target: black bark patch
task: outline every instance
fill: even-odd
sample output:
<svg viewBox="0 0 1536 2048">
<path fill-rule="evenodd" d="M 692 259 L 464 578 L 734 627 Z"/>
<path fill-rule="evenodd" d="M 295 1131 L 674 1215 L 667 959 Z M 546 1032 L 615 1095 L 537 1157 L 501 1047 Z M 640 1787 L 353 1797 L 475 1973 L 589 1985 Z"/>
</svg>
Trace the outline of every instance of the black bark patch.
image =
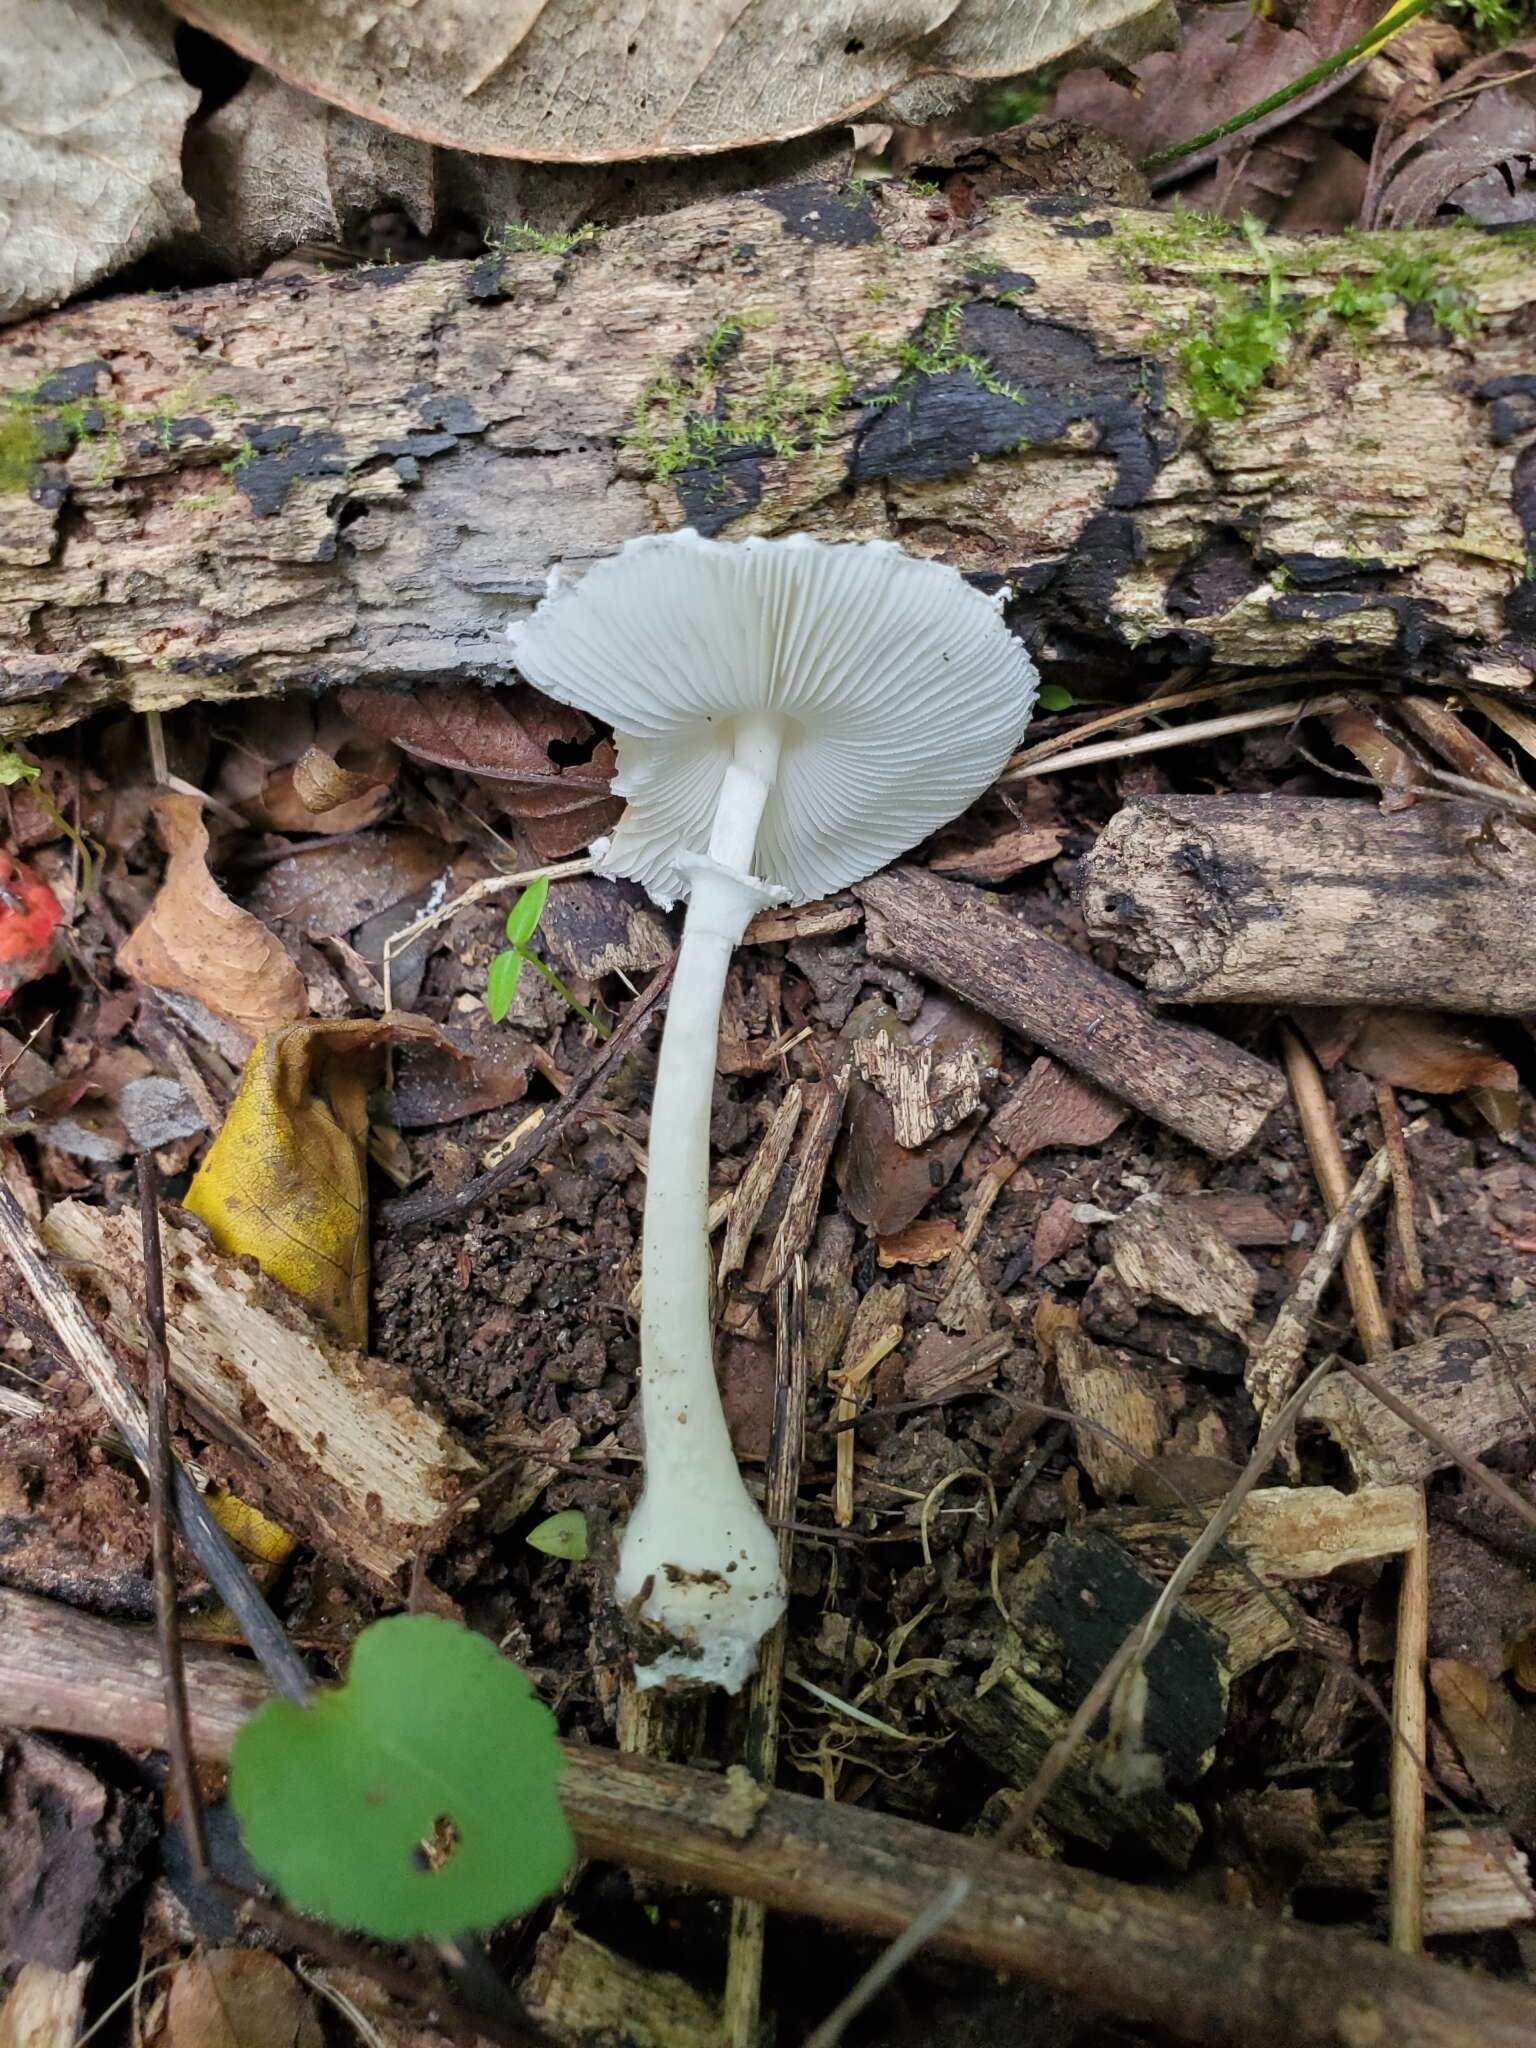
<svg viewBox="0 0 1536 2048">
<path fill-rule="evenodd" d="M 1213 538 L 1181 567 L 1169 583 L 1165 603 L 1169 616 L 1183 620 L 1224 615 L 1264 580 L 1248 546 L 1235 535 L 1222 534 Z"/>
<path fill-rule="evenodd" d="M 753 510 L 761 499 L 763 458 L 770 450 L 765 442 L 724 447 L 712 453 L 710 460 L 685 463 L 673 474 L 672 485 L 689 524 L 706 537 L 712 537 L 736 519 Z"/>
<path fill-rule="evenodd" d="M 1103 239 L 1113 234 L 1113 225 L 1104 219 L 1085 222 L 1065 223 L 1057 225 L 1053 230 L 1059 237 L 1073 239 Z"/>
<path fill-rule="evenodd" d="M 472 302 L 486 304 L 501 302 L 510 296 L 503 283 L 506 260 L 505 254 L 492 252 L 473 264 L 466 283 L 465 296 Z"/>
<path fill-rule="evenodd" d="M 338 289 L 348 291 L 371 289 L 386 289 L 404 282 L 413 276 L 420 265 L 404 263 L 372 265 L 350 271 L 336 278 L 335 282 Z"/>
<path fill-rule="evenodd" d="M 423 459 L 447 452 L 457 446 L 459 437 L 452 432 L 425 431 L 382 439 L 375 445 L 378 452 L 391 458 L 404 457 Z"/>
<path fill-rule="evenodd" d="M 874 479 L 929 481 L 964 470 L 976 457 L 989 457 L 1014 447 L 1051 445 L 1076 423 L 1089 420 L 1096 429 L 1095 447 L 1115 460 L 1118 475 L 1106 502 L 1116 508 L 1139 504 L 1175 443 L 1159 431 L 1164 386 L 1160 366 L 1145 358 L 1101 355 L 1091 335 L 1062 322 L 1034 317 L 1017 307 L 975 301 L 964 307 L 950 346 L 954 357 L 967 357 L 986 366 L 985 381 L 971 367 L 956 367 L 935 375 L 918 372 L 897 381 L 892 402 L 871 413 L 855 438 L 849 461 L 849 480 L 854 486 Z"/>
<path fill-rule="evenodd" d="M 1518 374 L 1488 381 L 1477 390 L 1476 396 L 1490 404 L 1490 434 L 1496 445 L 1506 445 L 1536 426 L 1536 374 Z"/>
<path fill-rule="evenodd" d="M 787 233 L 822 245 L 855 246 L 878 240 L 880 231 L 870 195 L 845 192 L 828 183 L 810 181 L 763 192 L 760 196 L 765 204 L 780 215 Z"/>
<path fill-rule="evenodd" d="M 992 271 L 977 270 L 966 274 L 965 282 L 981 299 L 996 300 L 1010 294 L 1032 292 L 1037 289 L 1037 280 L 1027 272 L 1006 270 Z"/>
<path fill-rule="evenodd" d="M 1280 555 L 1276 561 L 1293 583 L 1309 589 L 1343 584 L 1358 583 L 1361 578 L 1389 573 L 1385 562 L 1378 557 L 1350 560 L 1300 552 Z"/>
<path fill-rule="evenodd" d="M 454 436 L 473 436 L 484 432 L 486 424 L 469 400 L 461 395 L 434 391 L 428 388 L 410 395 L 419 397 L 418 409 L 420 418 L 427 427 L 443 430 Z"/>
<path fill-rule="evenodd" d="M 1038 217 L 1047 219 L 1076 218 L 1095 203 L 1089 196 L 1078 193 L 1045 193 L 1032 198 L 1028 202 L 1028 210 Z"/>
<path fill-rule="evenodd" d="M 35 402 L 53 404 L 67 403 L 97 395 L 99 378 L 111 383 L 111 371 L 106 362 L 100 359 L 94 359 L 50 373 L 38 386 L 33 394 Z"/>
<path fill-rule="evenodd" d="M 342 438 L 332 430 L 304 430 L 294 424 L 268 428 L 246 428 L 246 442 L 255 454 L 234 469 L 234 481 L 247 498 L 255 517 L 275 516 L 281 509 L 290 486 L 297 481 L 344 475 L 346 466 Z"/>
<path fill-rule="evenodd" d="M 211 441 L 214 437 L 214 429 L 208 420 L 200 416 L 186 416 L 181 418 L 160 420 L 155 423 L 154 433 L 137 443 L 140 455 L 150 455 L 157 451 L 168 452 L 193 439 Z M 89 429 L 91 424 L 88 415 L 85 423 Z"/>
<path fill-rule="evenodd" d="M 1278 594 L 1269 601 L 1269 615 L 1280 621 L 1327 623 L 1358 612 L 1377 610 L 1392 613 L 1396 623 L 1395 652 L 1406 660 L 1420 660 L 1430 649 L 1453 654 L 1456 642 L 1432 606 L 1423 600 L 1369 591 L 1323 591 Z"/>
</svg>

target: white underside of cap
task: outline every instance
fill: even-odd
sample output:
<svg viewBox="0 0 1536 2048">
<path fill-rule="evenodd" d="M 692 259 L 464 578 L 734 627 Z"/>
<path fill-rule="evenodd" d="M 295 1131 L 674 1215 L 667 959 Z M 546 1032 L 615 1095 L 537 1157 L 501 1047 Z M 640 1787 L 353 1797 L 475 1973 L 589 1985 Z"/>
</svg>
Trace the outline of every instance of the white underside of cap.
<svg viewBox="0 0 1536 2048">
<path fill-rule="evenodd" d="M 589 570 L 579 585 L 557 584 L 533 614 L 508 628 L 517 666 L 540 690 L 603 718 L 616 729 L 619 772 L 613 787 L 629 804 L 601 859 L 603 871 L 636 879 L 663 902 L 689 893 L 680 852 L 704 852 L 734 741 L 734 721 L 745 711 L 777 713 L 785 722 L 779 767 L 757 837 L 754 867 L 793 901 L 808 901 L 872 873 L 957 815 L 994 780 L 1026 726 L 1038 679 L 1027 653 L 1002 620 L 998 602 L 971 588 L 952 567 L 908 555 L 892 542 L 828 543 L 805 536 L 724 544 L 685 531 L 638 539 Z"/>
</svg>

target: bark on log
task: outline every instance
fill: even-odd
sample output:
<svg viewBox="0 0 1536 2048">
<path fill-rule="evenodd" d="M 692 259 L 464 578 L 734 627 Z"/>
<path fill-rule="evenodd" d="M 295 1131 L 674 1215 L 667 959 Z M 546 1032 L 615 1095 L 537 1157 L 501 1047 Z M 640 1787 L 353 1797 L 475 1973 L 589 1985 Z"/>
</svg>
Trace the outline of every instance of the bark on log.
<svg viewBox="0 0 1536 2048">
<path fill-rule="evenodd" d="M 1521 819 L 1492 817 L 1479 805 L 1430 800 L 1391 815 L 1366 802 L 1259 795 L 1139 798 L 1116 814 L 1083 863 L 1081 901 L 1089 934 L 1115 943 L 1155 997 L 1180 1002 L 1260 1002 L 1286 1006 L 1397 1005 L 1514 1016 L 1536 1009 L 1536 836 Z"/>
<path fill-rule="evenodd" d="M 1063 1994 L 1202 2048 L 1505 2048 L 1527 2048 L 1536 2027 L 1536 1994 L 1321 1929 L 1231 1911 L 1024 1857 L 914 1823 L 648 1759 L 567 1743 L 561 1796 L 582 1854 L 673 1882 L 719 1891 L 872 1935 L 898 1934 L 957 1875 L 969 1881 L 969 1893 L 932 1944 L 950 1954 L 1028 1977 Z M 165 1723 L 154 1637 L 29 1596 L 0 1590 L 0 1723 L 42 1727 L 133 1747 L 163 1747 Z M 188 1646 L 187 1674 L 193 1746 L 211 1761 L 225 1758 L 239 1726 L 265 1693 L 259 1672 L 225 1653 Z"/>
<path fill-rule="evenodd" d="M 866 905 L 870 957 L 896 961 L 944 987 L 1218 1158 L 1243 1151 L 1285 1092 L 1278 1070 L 1213 1033 L 1160 1016 L 1140 993 L 1059 943 L 1034 931 L 1021 916 L 989 900 L 985 892 L 905 866 L 874 877 L 854 890 Z"/>
<path fill-rule="evenodd" d="M 294 687 L 504 676 L 503 626 L 559 565 L 578 568 L 635 533 L 692 522 L 710 532 L 886 536 L 1020 588 L 1017 621 L 1052 653 L 1091 647 L 1154 675 L 1191 662 L 1280 667 L 1324 652 L 1380 669 L 1432 656 L 1489 688 L 1524 683 L 1536 661 L 1536 455 L 1529 343 L 1536 265 L 1513 241 L 1463 233 L 1417 237 L 1418 280 L 1460 293 L 1482 324 L 1459 341 L 1378 276 L 1402 237 L 1270 242 L 1263 251 L 1135 209 L 978 191 L 970 170 L 936 198 L 897 184 L 862 194 L 809 185 L 718 200 L 612 230 L 576 251 L 247 281 L 204 291 L 98 299 L 5 331 L 0 351 L 0 729 L 41 730 L 113 701 L 145 707 Z M 1245 411 L 1226 419 L 1198 365 L 1230 346 L 1273 278 L 1297 333 Z M 1345 320 L 1324 303 L 1341 278 L 1374 289 L 1381 318 Z"/>
</svg>

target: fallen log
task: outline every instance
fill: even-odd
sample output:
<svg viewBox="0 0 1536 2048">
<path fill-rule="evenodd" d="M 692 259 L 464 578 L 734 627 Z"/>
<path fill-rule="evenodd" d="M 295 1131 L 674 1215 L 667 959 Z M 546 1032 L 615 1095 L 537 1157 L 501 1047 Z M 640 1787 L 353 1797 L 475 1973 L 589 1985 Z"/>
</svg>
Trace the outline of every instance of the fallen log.
<svg viewBox="0 0 1536 2048">
<path fill-rule="evenodd" d="M 1395 1005 L 1510 1016 L 1536 1010 L 1536 835 L 1523 820 L 1473 804 L 1433 800 L 1390 814 L 1367 802 L 1261 795 L 1138 798 L 1115 815 L 1083 863 L 1081 904 L 1090 935 L 1114 942 L 1154 996 L 1176 1002 L 1259 1002 L 1284 1006 Z"/>
<path fill-rule="evenodd" d="M 691 522 L 710 533 L 885 536 L 1019 588 L 1016 621 L 1051 656 L 1089 648 L 1148 678 L 1213 663 L 1274 669 L 1317 657 L 1406 674 L 1429 656 L 1487 690 L 1525 683 L 1536 660 L 1535 509 L 1526 436 L 1536 407 L 1528 350 L 1536 266 L 1511 240 L 1462 232 L 1418 235 L 1406 272 L 1400 236 L 1250 242 L 1167 214 L 1027 192 L 981 149 L 934 194 L 894 182 L 866 191 L 810 184 L 710 201 L 607 231 L 568 251 L 273 277 L 205 290 L 96 298 L 0 334 L 0 731 L 41 731 L 111 702 L 151 707 L 294 688 L 504 677 L 506 619 L 540 595 L 551 567 L 579 568 L 637 533 Z M 1220 385 L 1221 352 L 1270 304 L 1295 327 L 1263 387 L 1238 401 Z M 1429 303 L 1456 304 L 1461 339 L 1432 321 Z M 1354 290 L 1353 317 L 1331 304 L 1339 284 Z"/>
<path fill-rule="evenodd" d="M 1208 1031 L 1161 1017 L 1141 993 L 1030 926 L 1023 917 L 973 887 L 948 882 L 923 870 L 901 867 L 873 877 L 854 890 L 867 906 L 866 937 L 871 958 L 895 961 L 948 989 L 1112 1093 L 1219 1158 L 1232 1157 L 1247 1146 L 1284 1093 L 1284 1078 L 1266 1062 Z"/>
<path fill-rule="evenodd" d="M 1320 1929 L 1233 1912 L 1012 1853 L 900 1819 L 757 1786 L 734 1772 L 722 1776 L 568 1742 L 561 1796 L 582 1853 L 666 1880 L 721 1892 L 875 1936 L 899 1933 L 948 1881 L 969 1879 L 969 1895 L 933 1942 L 949 1954 L 1030 1978 L 1062 1994 L 1203 2048 L 1354 2048 L 1385 2041 L 1397 2048 L 1527 2048 L 1536 2027 L 1536 1993 Z M 97 1619 L 31 1596 L 0 1590 L 0 1721 L 137 1747 L 163 1747 L 165 1724 L 156 1646 L 150 1633 Z M 193 1747 L 210 1762 L 226 1759 L 237 1728 L 266 1694 L 259 1671 L 226 1653 L 188 1646 L 187 1675 Z"/>
</svg>

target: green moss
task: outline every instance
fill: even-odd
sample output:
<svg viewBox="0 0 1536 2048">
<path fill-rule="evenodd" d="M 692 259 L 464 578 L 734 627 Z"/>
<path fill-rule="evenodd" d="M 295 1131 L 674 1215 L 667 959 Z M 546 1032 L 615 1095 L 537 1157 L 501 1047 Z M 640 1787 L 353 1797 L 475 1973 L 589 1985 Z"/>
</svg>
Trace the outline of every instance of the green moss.
<svg viewBox="0 0 1536 2048">
<path fill-rule="evenodd" d="M 1242 231 L 1233 223 L 1219 216 L 1176 204 L 1166 213 L 1125 214 L 1118 217 L 1113 235 L 1123 263 L 1135 269 L 1199 262 L 1208 256 L 1214 245 L 1230 245 Z"/>
<path fill-rule="evenodd" d="M 46 458 L 47 444 L 37 420 L 30 412 L 7 409 L 0 416 L 0 493 L 15 494 L 28 491 L 36 465 Z"/>
<path fill-rule="evenodd" d="M 1207 308 L 1195 314 L 1171 337 L 1193 409 L 1201 418 L 1237 418 L 1285 362 L 1300 334 L 1316 334 L 1333 322 L 1356 332 L 1375 330 L 1399 306 L 1427 308 L 1441 330 L 1466 340 L 1482 322 L 1472 292 L 1452 260 L 1441 252 L 1410 247 L 1391 248 L 1371 269 L 1338 276 L 1326 292 L 1295 290 L 1278 263 L 1259 223 L 1246 216 L 1241 229 L 1264 270 L 1257 290 L 1226 283 L 1218 285 Z M 1386 238 L 1372 238 L 1371 255 Z"/>
<path fill-rule="evenodd" d="M 767 315 L 749 313 L 721 318 L 700 341 L 692 363 L 658 372 L 644 388 L 624 444 L 635 450 L 657 482 L 667 482 L 687 467 L 714 465 L 731 448 L 758 447 L 781 457 L 820 451 L 832 434 L 838 413 L 851 399 L 851 377 L 841 361 L 830 367 L 825 377 L 789 382 L 771 350 L 755 391 L 729 390 L 726 376 L 747 333 L 766 324 Z"/>
<path fill-rule="evenodd" d="M 890 403 L 901 395 L 901 385 L 916 375 L 935 377 L 966 370 L 985 391 L 1023 404 L 1023 394 L 1000 378 L 986 358 L 957 345 L 965 308 L 958 302 L 950 302 L 926 315 L 915 341 L 899 343 L 895 354 L 903 376 L 896 391 L 883 395 L 883 402 Z"/>
<path fill-rule="evenodd" d="M 538 253 L 548 255 L 563 255 L 594 241 L 602 231 L 595 223 L 585 223 L 572 232 L 541 232 L 526 224 L 508 222 L 496 233 L 487 233 L 487 245 L 503 254 Z"/>
<path fill-rule="evenodd" d="M 228 477 L 233 477 L 254 461 L 258 452 L 248 437 L 242 437 L 242 441 L 233 455 L 220 465 L 222 473 Z"/>
</svg>

